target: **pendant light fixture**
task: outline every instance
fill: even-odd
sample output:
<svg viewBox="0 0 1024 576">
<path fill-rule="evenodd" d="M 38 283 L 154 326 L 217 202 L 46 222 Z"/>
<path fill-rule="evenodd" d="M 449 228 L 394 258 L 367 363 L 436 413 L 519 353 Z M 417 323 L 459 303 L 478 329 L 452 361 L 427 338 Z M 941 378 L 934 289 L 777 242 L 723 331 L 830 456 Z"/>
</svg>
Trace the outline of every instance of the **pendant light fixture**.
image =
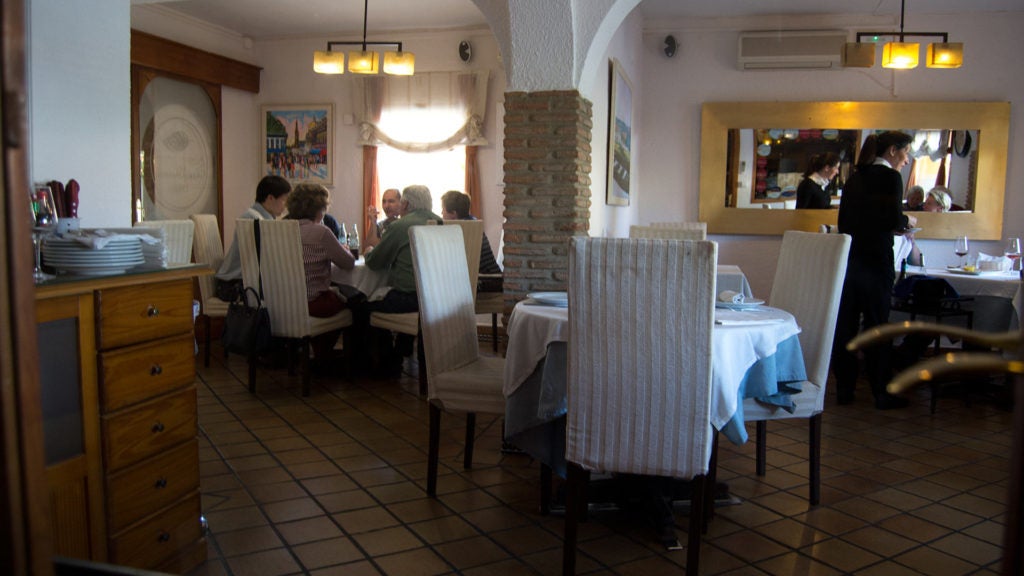
<svg viewBox="0 0 1024 576">
<path fill-rule="evenodd" d="M 326 51 L 315 51 L 313 67 L 315 72 L 323 74 L 343 74 L 345 70 L 345 52 L 331 50 L 335 46 L 360 46 L 360 50 L 348 51 L 348 72 L 358 74 L 378 74 L 380 70 L 380 52 L 368 50 L 368 46 L 395 46 L 397 50 L 384 52 L 383 65 L 383 73 L 393 75 L 414 75 L 415 57 L 413 53 L 403 51 L 401 41 L 366 41 L 367 30 L 368 0 L 364 0 L 363 37 L 362 41 L 328 41 Z"/>
<path fill-rule="evenodd" d="M 913 69 L 919 65 L 920 44 L 916 42 L 906 42 L 906 37 L 922 37 L 941 38 L 941 42 L 929 43 L 925 64 L 930 68 L 959 68 L 963 61 L 963 43 L 949 43 L 947 32 L 906 32 L 904 28 L 905 0 L 901 0 L 900 27 L 899 32 L 856 32 L 856 42 L 845 44 L 843 51 L 843 67 L 873 67 L 875 59 L 875 45 L 881 38 L 891 38 L 883 46 L 882 67 L 894 69 Z"/>
</svg>

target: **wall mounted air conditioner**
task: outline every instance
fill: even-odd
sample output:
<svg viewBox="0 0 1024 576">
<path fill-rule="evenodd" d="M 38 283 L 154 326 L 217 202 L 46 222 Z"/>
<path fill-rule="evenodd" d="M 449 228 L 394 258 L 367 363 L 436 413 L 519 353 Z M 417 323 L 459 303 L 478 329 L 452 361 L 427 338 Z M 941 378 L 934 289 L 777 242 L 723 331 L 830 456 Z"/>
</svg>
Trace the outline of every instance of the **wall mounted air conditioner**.
<svg viewBox="0 0 1024 576">
<path fill-rule="evenodd" d="M 847 32 L 840 30 L 825 30 L 821 31 L 753 31 L 740 33 L 738 44 L 738 69 L 743 70 L 764 69 L 841 69 L 841 56 L 844 45 L 847 41 Z"/>
</svg>

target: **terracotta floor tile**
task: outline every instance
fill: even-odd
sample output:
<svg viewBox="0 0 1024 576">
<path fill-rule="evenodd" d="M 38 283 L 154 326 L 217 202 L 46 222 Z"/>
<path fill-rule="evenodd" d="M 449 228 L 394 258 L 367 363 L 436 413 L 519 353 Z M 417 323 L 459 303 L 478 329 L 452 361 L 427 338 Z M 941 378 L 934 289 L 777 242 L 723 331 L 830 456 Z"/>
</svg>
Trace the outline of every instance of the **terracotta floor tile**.
<svg viewBox="0 0 1024 576">
<path fill-rule="evenodd" d="M 795 552 L 792 552 L 756 563 L 756 568 L 768 574 L 782 576 L 800 575 L 815 576 L 830 576 L 842 574 L 840 571 L 810 557 Z"/>
<path fill-rule="evenodd" d="M 389 484 L 367 487 L 366 491 L 383 504 L 387 504 L 411 500 L 421 499 L 427 497 L 424 489 L 415 483 L 407 481 L 393 484 Z"/>
<path fill-rule="evenodd" d="M 450 573 L 452 569 L 437 553 L 425 548 L 418 549 L 395 554 L 374 558 L 385 574 L 397 576 L 431 576 Z"/>
<path fill-rule="evenodd" d="M 317 496 L 316 499 L 324 509 L 331 513 L 341 512 L 375 506 L 378 504 L 369 494 L 362 490 L 350 490 L 342 492 L 334 492 Z"/>
<path fill-rule="evenodd" d="M 928 544 L 930 547 L 970 562 L 978 566 L 984 566 L 1000 560 L 1003 556 L 1002 548 L 963 534 L 953 534 Z"/>
<path fill-rule="evenodd" d="M 462 570 L 486 564 L 491 564 L 509 558 L 509 554 L 488 538 L 478 536 L 470 539 L 437 544 L 433 547 L 439 555 L 458 569 Z"/>
<path fill-rule="evenodd" d="M 379 556 L 422 547 L 424 543 L 407 528 L 400 526 L 354 535 L 354 539 L 364 550 L 372 556 Z"/>
<path fill-rule="evenodd" d="M 281 548 L 285 545 L 269 525 L 265 525 L 228 532 L 219 532 L 216 537 L 217 545 L 224 557 L 236 556 L 255 552 Z"/>
<path fill-rule="evenodd" d="M 234 574 L 258 574 L 262 576 L 277 576 L 299 572 L 301 568 L 287 549 L 278 549 L 250 554 L 227 559 L 228 564 Z"/>
<path fill-rule="evenodd" d="M 877 527 L 871 526 L 841 535 L 841 539 L 867 550 L 884 557 L 894 556 L 920 544 L 915 541 Z"/>
<path fill-rule="evenodd" d="M 804 523 L 787 518 L 763 526 L 759 531 L 770 538 L 791 548 L 796 549 L 801 548 L 830 537 L 828 534 Z"/>
<path fill-rule="evenodd" d="M 342 532 L 334 522 L 325 514 L 291 522 L 274 524 L 276 528 L 280 533 L 288 545 L 294 546 L 298 544 L 341 536 Z"/>
<path fill-rule="evenodd" d="M 361 561 L 353 563 L 333 566 L 325 568 L 309 571 L 310 576 L 378 576 L 382 573 L 368 561 Z"/>
<path fill-rule="evenodd" d="M 355 534 L 377 530 L 389 527 L 396 526 L 399 522 L 386 508 L 377 506 L 334 514 L 333 518 L 348 534 Z"/>
<path fill-rule="evenodd" d="M 439 518 L 451 515 L 453 512 L 437 500 L 432 498 L 425 498 L 421 499 L 395 503 L 385 506 L 389 511 L 403 522 L 410 523 L 431 519 Z M 508 512 L 504 508 L 492 510 L 500 510 L 503 512 Z M 462 516 L 469 521 L 469 515 Z"/>
<path fill-rule="evenodd" d="M 881 556 L 855 546 L 836 538 L 820 542 L 800 550 L 800 552 L 808 556 L 846 573 L 852 572 L 881 560 Z"/>
<path fill-rule="evenodd" d="M 287 481 L 278 483 L 258 485 L 249 487 L 248 491 L 257 502 L 265 503 L 291 499 L 308 496 L 306 492 L 300 484 L 294 481 Z"/>
<path fill-rule="evenodd" d="M 896 561 L 929 576 L 957 576 L 974 572 L 977 567 L 963 560 L 928 547 L 922 547 L 911 550 L 904 554 L 896 557 Z"/>
<path fill-rule="evenodd" d="M 714 540 L 714 545 L 747 562 L 755 563 L 768 558 L 784 554 L 788 549 L 780 544 L 752 531 L 741 531 Z"/>
<path fill-rule="evenodd" d="M 315 496 L 332 493 L 350 490 L 358 487 L 353 480 L 346 475 L 341 474 L 325 476 L 301 480 L 302 486 Z"/>
<path fill-rule="evenodd" d="M 331 565 L 342 564 L 364 559 L 363 555 L 348 538 L 342 537 L 302 544 L 292 547 L 292 550 L 305 568 L 309 570 Z"/>
<path fill-rule="evenodd" d="M 242 508 L 219 511 L 210 511 L 204 514 L 210 527 L 216 533 L 225 532 L 269 524 L 262 512 L 255 506 Z"/>
<path fill-rule="evenodd" d="M 429 544 L 436 544 L 471 538 L 479 535 L 477 530 L 463 519 L 457 516 L 446 516 L 446 517 L 418 522 L 407 526 Z"/>
<path fill-rule="evenodd" d="M 957 509 L 943 504 L 934 504 L 929 506 L 913 511 L 913 515 L 953 530 L 959 530 L 981 522 L 983 518 Z"/>
<path fill-rule="evenodd" d="M 304 497 L 293 499 L 273 502 L 261 505 L 264 511 L 272 522 L 279 523 L 287 522 L 304 518 L 322 515 L 324 511 L 312 497 Z"/>
</svg>

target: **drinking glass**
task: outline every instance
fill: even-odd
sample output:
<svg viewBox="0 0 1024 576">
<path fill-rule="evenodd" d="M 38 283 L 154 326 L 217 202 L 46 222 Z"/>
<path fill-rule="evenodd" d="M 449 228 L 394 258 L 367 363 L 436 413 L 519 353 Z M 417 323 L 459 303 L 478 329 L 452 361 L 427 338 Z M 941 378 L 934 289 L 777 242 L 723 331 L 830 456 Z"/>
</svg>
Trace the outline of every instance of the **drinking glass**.
<svg viewBox="0 0 1024 576">
<path fill-rule="evenodd" d="M 35 283 L 39 283 L 54 278 L 54 276 L 43 271 L 41 267 L 41 247 L 44 237 L 49 235 L 56 229 L 58 218 L 51 192 L 48 187 L 41 187 L 30 193 L 30 204 L 32 212 L 33 221 L 32 236 L 35 262 L 33 276 Z"/>
<path fill-rule="evenodd" d="M 1020 268 L 1019 264 L 1021 255 L 1021 244 L 1019 238 L 1008 238 L 1005 245 L 1004 252 L 1005 256 L 1011 259 L 1011 264 L 1010 271 L 1019 270 Z"/>
<path fill-rule="evenodd" d="M 958 236 L 955 241 L 954 246 L 954 251 L 961 260 L 961 267 L 963 267 L 965 263 L 964 258 L 969 252 L 969 241 L 967 236 Z"/>
</svg>

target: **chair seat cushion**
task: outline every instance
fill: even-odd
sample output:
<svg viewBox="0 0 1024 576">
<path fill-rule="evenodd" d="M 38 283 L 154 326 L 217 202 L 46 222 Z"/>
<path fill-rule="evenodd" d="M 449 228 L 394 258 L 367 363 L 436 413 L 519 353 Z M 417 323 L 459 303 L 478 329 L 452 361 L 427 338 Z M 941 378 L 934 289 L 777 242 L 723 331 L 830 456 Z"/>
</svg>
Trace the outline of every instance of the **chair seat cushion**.
<svg viewBox="0 0 1024 576">
<path fill-rule="evenodd" d="M 210 297 L 202 300 L 202 313 L 211 317 L 223 317 L 227 315 L 229 303 L 222 300 L 216 297 Z"/>
<path fill-rule="evenodd" d="M 743 417 L 746 422 L 755 421 L 794 418 L 808 418 L 823 410 L 823 389 L 810 381 L 804 381 L 799 383 L 802 389 L 800 393 L 790 397 L 795 404 L 794 412 L 790 413 L 780 407 L 759 402 L 752 398 L 745 399 L 743 405 Z"/>
<path fill-rule="evenodd" d="M 370 324 L 375 327 L 405 334 L 416 336 L 419 331 L 419 314 L 415 312 L 405 313 L 394 313 L 372 312 L 370 318 Z"/>
<path fill-rule="evenodd" d="M 310 335 L 314 336 L 335 330 L 351 326 L 353 322 L 351 310 L 345 309 L 333 316 L 325 318 L 310 317 Z"/>
<path fill-rule="evenodd" d="M 504 374 L 504 359 L 492 357 L 479 357 L 477 360 L 454 370 L 434 375 L 429 373 L 429 363 L 427 367 L 429 376 L 429 399 L 441 405 L 445 410 L 504 414 L 505 406 L 505 399 L 502 391 Z"/>
<path fill-rule="evenodd" d="M 475 312 L 478 314 L 501 314 L 504 310 L 504 294 L 501 292 L 478 292 L 476 296 L 475 305 Z"/>
</svg>

